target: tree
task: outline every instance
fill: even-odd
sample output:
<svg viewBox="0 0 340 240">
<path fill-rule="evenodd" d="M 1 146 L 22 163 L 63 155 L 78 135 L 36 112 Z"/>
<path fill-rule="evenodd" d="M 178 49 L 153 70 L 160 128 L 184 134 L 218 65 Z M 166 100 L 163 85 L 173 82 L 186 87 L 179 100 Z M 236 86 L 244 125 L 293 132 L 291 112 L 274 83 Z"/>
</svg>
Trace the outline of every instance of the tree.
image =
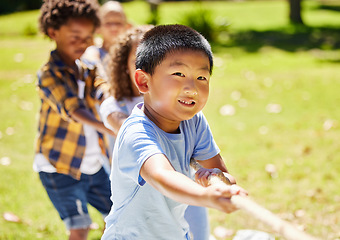
<svg viewBox="0 0 340 240">
<path fill-rule="evenodd" d="M 12 13 L 12 12 L 37 9 L 41 8 L 42 0 L 1 0 L 0 3 L 0 14 Z"/>
<path fill-rule="evenodd" d="M 290 23 L 295 24 L 303 24 L 303 21 L 301 15 L 302 8 L 301 5 L 302 0 L 289 0 L 289 17 Z"/>
<path fill-rule="evenodd" d="M 147 0 L 147 3 L 148 1 L 150 7 L 151 15 L 150 20 L 149 18 L 148 23 L 153 25 L 157 25 L 159 20 L 158 11 L 158 7 L 160 4 L 162 0 Z"/>
</svg>

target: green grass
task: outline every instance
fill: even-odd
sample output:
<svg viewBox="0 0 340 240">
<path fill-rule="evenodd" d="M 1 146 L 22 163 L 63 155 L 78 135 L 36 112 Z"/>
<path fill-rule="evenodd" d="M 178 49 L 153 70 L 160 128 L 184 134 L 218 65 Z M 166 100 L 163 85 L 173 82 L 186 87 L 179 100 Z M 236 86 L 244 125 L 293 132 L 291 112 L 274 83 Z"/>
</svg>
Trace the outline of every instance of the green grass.
<svg viewBox="0 0 340 240">
<path fill-rule="evenodd" d="M 19 12 L 17 13 L 4 15 L 0 16 L 0 38 L 4 35 L 14 36 L 18 36 L 23 34 L 28 35 L 35 33 L 37 33 L 38 29 L 37 23 L 38 21 L 38 17 L 37 15 L 39 11 L 35 10 L 36 11 Z"/>
<path fill-rule="evenodd" d="M 204 2 L 204 7 L 211 9 L 217 19 L 226 19 L 230 24 L 227 34 L 223 35 L 213 46 L 215 65 L 212 78 L 210 98 L 204 111 L 230 172 L 237 178 L 239 184 L 247 189 L 254 200 L 285 219 L 304 228 L 309 233 L 325 240 L 340 239 L 340 199 L 338 174 L 340 170 L 340 111 L 338 105 L 340 98 L 338 92 L 340 88 L 339 69 L 340 56 L 339 39 L 340 13 L 321 7 L 314 1 L 304 1 L 303 17 L 308 27 L 296 28 L 288 24 L 286 1 L 246 1 L 242 2 Z M 11 212 L 20 217 L 22 223 L 12 223 L 0 218 L 0 239 L 66 239 L 65 229 L 32 168 L 39 101 L 35 90 L 36 72 L 46 60 L 54 44 L 40 35 L 27 36 L 32 32 L 36 32 L 39 10 L 0 16 L 0 117 L 0 158 L 2 163 L 8 157 L 11 162 L 8 166 L 0 164 L 0 214 Z M 255 229 L 271 232 L 266 226 L 241 211 L 228 215 L 210 209 L 210 221 L 212 232 L 216 226 L 222 226 L 235 232 L 240 229 Z M 160 23 L 181 23 L 182 16 L 193 7 L 193 3 L 184 2 L 176 3 L 167 2 L 160 6 Z M 123 5 L 130 20 L 137 24 L 143 24 L 149 19 L 148 5 L 143 2 L 130 2 Z M 89 239 L 99 239 L 103 225 L 99 215 L 91 208 L 92 219 L 100 225 L 100 229 L 91 231 Z M 235 113 L 231 115 L 220 115 L 220 108 L 225 105 L 233 106 Z M 276 175 L 272 178 L 265 170 L 267 163 L 276 166 Z M 278 113 L 270 113 L 266 110 L 271 103 L 282 108 Z"/>
</svg>

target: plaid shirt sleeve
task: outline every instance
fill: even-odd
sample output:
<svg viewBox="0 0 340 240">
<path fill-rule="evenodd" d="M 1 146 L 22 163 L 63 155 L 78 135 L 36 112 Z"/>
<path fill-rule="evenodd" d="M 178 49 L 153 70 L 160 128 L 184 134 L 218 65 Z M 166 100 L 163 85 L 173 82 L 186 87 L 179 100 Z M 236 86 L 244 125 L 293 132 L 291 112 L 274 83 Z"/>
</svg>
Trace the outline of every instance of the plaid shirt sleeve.
<svg viewBox="0 0 340 240">
<path fill-rule="evenodd" d="M 103 102 L 101 101 L 109 96 L 109 85 L 106 79 L 105 73 L 103 72 L 104 70 L 98 66 L 94 66 L 94 64 L 86 60 L 82 61 L 84 62 L 81 62 L 83 69 L 87 69 L 84 75 L 85 79 L 85 83 L 90 81 L 86 81 L 86 78 L 91 77 L 89 78 L 94 80 L 92 86 L 87 86 L 92 88 L 93 92 L 92 91 L 91 96 L 98 102 Z"/>
<path fill-rule="evenodd" d="M 45 65 L 38 75 L 38 84 L 39 94 L 40 98 L 44 100 L 55 112 L 59 113 L 61 117 L 65 120 L 69 121 L 71 120 L 70 116 L 76 109 L 85 107 L 83 100 L 79 98 L 77 90 L 76 81 L 72 82 L 67 74 L 63 73 L 58 69 L 54 66 Z"/>
</svg>

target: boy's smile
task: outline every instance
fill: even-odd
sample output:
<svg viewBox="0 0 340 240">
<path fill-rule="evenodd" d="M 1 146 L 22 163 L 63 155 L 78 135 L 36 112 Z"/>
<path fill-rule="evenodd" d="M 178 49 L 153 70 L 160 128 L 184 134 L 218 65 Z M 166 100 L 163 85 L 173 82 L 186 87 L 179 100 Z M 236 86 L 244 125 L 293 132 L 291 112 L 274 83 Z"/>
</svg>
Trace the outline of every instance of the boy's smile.
<svg viewBox="0 0 340 240">
<path fill-rule="evenodd" d="M 186 50 L 180 50 L 168 53 L 164 59 L 155 69 L 153 75 L 146 74 L 147 78 L 146 89 L 140 89 L 144 94 L 145 114 L 162 129 L 167 132 L 176 132 L 181 121 L 191 119 L 197 113 L 202 110 L 206 103 L 209 93 L 210 66 L 208 57 L 202 51 Z"/>
<path fill-rule="evenodd" d="M 90 20 L 83 18 L 70 18 L 66 24 L 61 26 L 59 29 L 55 29 L 51 28 L 48 29 L 49 35 L 51 39 L 55 40 L 57 47 L 57 51 L 60 56 L 65 63 L 69 66 L 73 66 L 75 64 L 75 60 L 80 58 L 85 51 L 87 47 L 91 45 L 93 41 L 94 25 Z"/>
</svg>

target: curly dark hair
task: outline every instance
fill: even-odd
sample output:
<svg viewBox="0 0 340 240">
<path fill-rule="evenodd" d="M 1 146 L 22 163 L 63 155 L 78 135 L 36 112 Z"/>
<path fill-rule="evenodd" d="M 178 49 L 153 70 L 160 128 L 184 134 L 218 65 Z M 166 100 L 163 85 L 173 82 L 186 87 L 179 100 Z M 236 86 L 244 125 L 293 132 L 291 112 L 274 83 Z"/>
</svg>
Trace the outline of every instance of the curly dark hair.
<svg viewBox="0 0 340 240">
<path fill-rule="evenodd" d="M 48 28 L 59 29 L 63 25 L 71 18 L 84 18 L 88 19 L 93 22 L 95 28 L 99 26 L 100 21 L 97 15 L 97 11 L 99 7 L 97 0 L 45 0 L 40 9 L 39 26 L 41 31 L 48 37 Z"/>
<path fill-rule="evenodd" d="M 110 93 L 115 99 L 119 101 L 123 99 L 124 97 L 130 100 L 134 97 L 132 85 L 130 77 L 128 71 L 128 57 L 134 45 L 139 43 L 145 33 L 154 26 L 148 25 L 142 26 L 134 27 L 130 29 L 121 35 L 117 40 L 114 45 L 111 46 L 108 56 L 104 60 L 108 67 L 108 73 L 110 88 Z"/>
</svg>

